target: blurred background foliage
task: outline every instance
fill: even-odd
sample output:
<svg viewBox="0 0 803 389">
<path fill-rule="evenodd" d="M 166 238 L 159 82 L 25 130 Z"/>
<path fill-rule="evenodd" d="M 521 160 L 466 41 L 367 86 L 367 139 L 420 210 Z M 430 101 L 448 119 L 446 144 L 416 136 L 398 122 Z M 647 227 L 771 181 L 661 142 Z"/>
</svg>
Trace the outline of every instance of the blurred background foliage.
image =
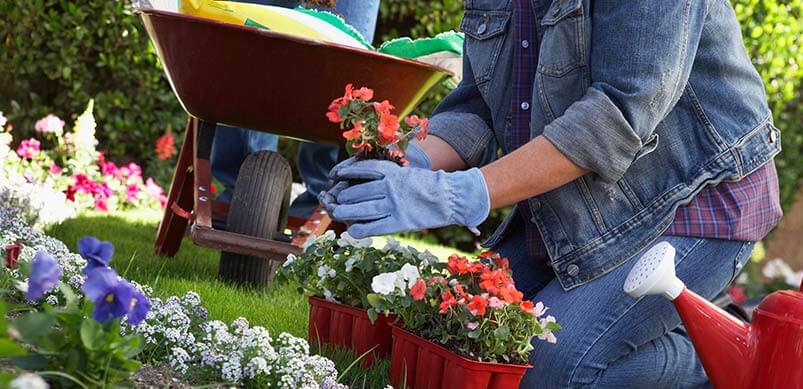
<svg viewBox="0 0 803 389">
<path fill-rule="evenodd" d="M 171 161 L 158 163 L 151 157 L 156 138 L 169 130 L 180 136 L 186 119 L 172 93 L 143 27 L 127 1 L 29 0 L 25 1 L 0 1 L 0 105 L 18 133 L 31 132 L 35 121 L 50 112 L 66 119 L 70 112 L 79 112 L 90 98 L 94 98 L 101 149 L 120 159 L 135 158 L 146 164 L 151 175 L 169 178 Z M 742 24 L 747 49 L 764 80 L 777 127 L 781 129 L 784 150 L 777 160 L 784 206 L 788 207 L 800 186 L 803 164 L 803 103 L 801 96 L 803 77 L 803 48 L 800 43 L 803 32 L 803 0 L 732 0 L 737 16 Z M 458 28 L 462 15 L 463 2 L 459 0 L 432 1 L 426 0 L 382 0 L 377 36 L 382 40 L 400 36 L 423 37 Z M 450 228 L 424 233 L 430 239 L 469 250 L 475 246 L 475 238 L 465 229 Z M 436 89 L 417 110 L 427 116 L 447 91 L 443 86 Z M 481 227 L 485 237 L 499 221 L 498 213 Z M 282 151 L 289 158 L 294 158 L 295 148 L 293 142 L 283 142 Z"/>
</svg>

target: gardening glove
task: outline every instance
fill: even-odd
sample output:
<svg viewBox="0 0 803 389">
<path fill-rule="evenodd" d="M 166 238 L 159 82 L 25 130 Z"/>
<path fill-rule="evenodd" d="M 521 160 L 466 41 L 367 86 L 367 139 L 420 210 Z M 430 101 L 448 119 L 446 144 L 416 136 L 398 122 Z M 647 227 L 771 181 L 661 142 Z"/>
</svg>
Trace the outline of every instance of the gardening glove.
<svg viewBox="0 0 803 389">
<path fill-rule="evenodd" d="M 431 170 L 431 160 L 419 145 L 411 141 L 407 146 L 406 151 L 406 157 L 409 163 L 407 167 L 421 168 Z M 348 187 L 348 183 L 343 181 L 333 183 L 329 190 L 320 192 L 318 196 L 319 201 L 330 214 L 335 203 L 336 196 L 339 192 Z M 357 162 L 356 158 L 351 157 L 334 166 L 329 174 L 329 178 L 334 181 L 337 176 L 338 171 Z"/>
<path fill-rule="evenodd" d="M 490 199 L 485 180 L 479 169 L 475 168 L 468 170 L 449 173 L 418 168 L 402 167 L 390 161 L 368 160 L 353 163 L 337 171 L 335 179 L 337 183 L 352 180 L 372 180 L 345 188 L 337 186 L 328 194 L 336 200 L 332 205 L 332 218 L 349 224 L 348 233 L 358 239 L 370 236 L 441 227 L 454 224 L 466 226 L 476 231 L 476 227 L 487 218 L 490 208 Z"/>
</svg>

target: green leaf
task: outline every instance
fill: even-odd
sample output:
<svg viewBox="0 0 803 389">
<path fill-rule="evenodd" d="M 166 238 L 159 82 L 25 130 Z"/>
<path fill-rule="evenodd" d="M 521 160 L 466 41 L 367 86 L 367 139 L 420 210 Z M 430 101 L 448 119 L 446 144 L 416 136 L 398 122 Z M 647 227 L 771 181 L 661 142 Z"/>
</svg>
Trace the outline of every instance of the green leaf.
<svg viewBox="0 0 803 389">
<path fill-rule="evenodd" d="M 42 370 L 48 368 L 48 360 L 44 356 L 37 354 L 33 354 L 31 355 L 22 356 L 14 357 L 10 358 L 11 362 L 16 366 L 23 369 L 32 370 Z"/>
<path fill-rule="evenodd" d="M 480 337 L 481 333 L 481 332 L 480 328 L 474 329 L 476 330 L 471 331 L 467 334 L 469 338 L 473 339 L 477 339 Z"/>
<path fill-rule="evenodd" d="M 375 310 L 373 309 L 368 309 L 367 312 L 367 314 L 371 323 L 374 324 L 378 316 Z"/>
<path fill-rule="evenodd" d="M 104 340 L 104 332 L 100 323 L 90 318 L 86 318 L 81 325 L 80 332 L 80 337 L 84 347 L 90 350 L 96 350 L 102 347 Z"/>
<path fill-rule="evenodd" d="M 22 356 L 27 354 L 27 351 L 23 347 L 12 340 L 7 338 L 5 339 L 0 339 L 0 357 Z"/>
<path fill-rule="evenodd" d="M 54 326 L 56 323 L 56 318 L 45 313 L 37 312 L 33 312 L 24 315 L 14 320 L 13 324 L 14 328 L 18 331 L 23 339 L 28 343 L 36 344 L 36 339 L 54 330 Z"/>
<path fill-rule="evenodd" d="M 510 331 L 509 327 L 505 326 L 501 327 L 500 327 L 495 330 L 494 331 L 494 335 L 497 339 L 502 340 L 502 341 L 507 340 L 510 335 Z"/>
<path fill-rule="evenodd" d="M 366 298 L 370 305 L 374 307 L 379 307 L 383 299 L 383 297 L 378 294 L 374 293 L 370 293 L 366 295 Z"/>
</svg>

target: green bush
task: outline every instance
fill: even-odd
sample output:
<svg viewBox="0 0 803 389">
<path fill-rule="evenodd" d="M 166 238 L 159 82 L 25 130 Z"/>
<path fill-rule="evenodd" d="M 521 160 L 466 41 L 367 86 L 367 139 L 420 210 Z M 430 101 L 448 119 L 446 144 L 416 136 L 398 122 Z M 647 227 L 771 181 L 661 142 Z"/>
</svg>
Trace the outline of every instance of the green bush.
<svg viewBox="0 0 803 389">
<path fill-rule="evenodd" d="M 168 128 L 181 129 L 186 119 L 167 82 L 139 17 L 133 13 L 129 1 L 26 0 L 22 1 L 0 1 L 0 53 L 0 108 L 13 124 L 17 133 L 32 132 L 35 121 L 51 112 L 70 122 L 68 114 L 81 111 L 88 100 L 94 98 L 101 148 L 116 158 L 152 156 L 155 139 Z"/>
<path fill-rule="evenodd" d="M 776 160 L 779 176 L 781 195 L 784 208 L 788 208 L 794 200 L 795 194 L 801 190 L 800 182 L 803 171 L 803 97 L 800 90 L 803 85 L 803 8 L 803 0 L 732 0 L 738 18 L 742 27 L 743 35 L 748 52 L 763 79 L 770 106 L 774 113 L 775 125 L 782 130 L 782 152 Z"/>
</svg>

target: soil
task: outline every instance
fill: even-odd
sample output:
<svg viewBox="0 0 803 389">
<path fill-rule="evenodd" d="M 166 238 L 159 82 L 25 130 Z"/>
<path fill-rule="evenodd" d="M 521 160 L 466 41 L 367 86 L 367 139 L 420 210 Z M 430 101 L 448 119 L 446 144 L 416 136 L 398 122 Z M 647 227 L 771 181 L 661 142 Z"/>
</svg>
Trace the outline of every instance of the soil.
<svg viewBox="0 0 803 389">
<path fill-rule="evenodd" d="M 192 387 L 189 383 L 178 378 L 177 378 L 169 368 L 163 366 L 147 365 L 143 365 L 140 369 L 131 376 L 130 380 L 136 388 L 174 388 L 187 389 Z"/>
</svg>

